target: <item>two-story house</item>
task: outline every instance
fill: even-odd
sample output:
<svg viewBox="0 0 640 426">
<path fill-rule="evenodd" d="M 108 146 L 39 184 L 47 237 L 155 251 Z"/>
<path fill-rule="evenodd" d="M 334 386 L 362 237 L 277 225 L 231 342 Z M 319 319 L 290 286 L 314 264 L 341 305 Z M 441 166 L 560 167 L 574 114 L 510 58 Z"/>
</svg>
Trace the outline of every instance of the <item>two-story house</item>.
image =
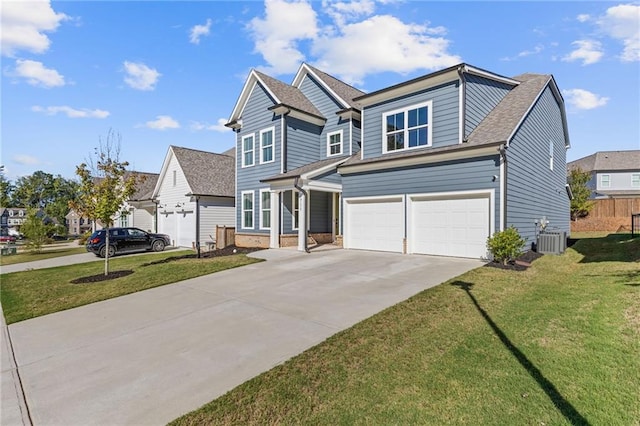
<svg viewBox="0 0 640 426">
<path fill-rule="evenodd" d="M 552 75 L 525 74 L 509 78 L 466 64 L 462 64 L 366 94 L 304 63 L 290 85 L 254 70 L 249 75 L 227 125 L 236 131 L 237 164 L 236 245 L 277 247 L 295 244 L 305 251 L 310 236 L 318 242 L 342 240 L 344 248 L 478 258 L 487 256 L 486 241 L 493 232 L 514 225 L 529 244 L 534 242 L 540 221 L 549 221 L 548 228 L 569 233 L 569 200 L 566 191 L 566 150 L 570 147 L 563 99 Z"/>
<path fill-rule="evenodd" d="M 150 232 L 155 232 L 157 229 L 156 212 L 156 203 L 153 197 L 153 192 L 159 178 L 159 174 L 155 173 L 139 172 L 128 172 L 137 176 L 136 192 L 123 204 L 119 214 L 114 218 L 114 223 L 121 227 L 135 227 Z M 129 177 L 128 173 L 125 177 Z"/>
<path fill-rule="evenodd" d="M 640 150 L 629 150 L 625 151 L 600 151 L 590 155 L 571 162 L 567 164 L 568 170 L 579 168 L 580 170 L 591 173 L 591 178 L 587 185 L 592 191 L 592 198 L 629 198 L 640 197 Z"/>
<path fill-rule="evenodd" d="M 72 236 L 78 236 L 92 230 L 92 221 L 89 219 L 80 215 L 76 210 L 70 209 L 65 217 L 67 229 L 68 234 Z"/>
</svg>

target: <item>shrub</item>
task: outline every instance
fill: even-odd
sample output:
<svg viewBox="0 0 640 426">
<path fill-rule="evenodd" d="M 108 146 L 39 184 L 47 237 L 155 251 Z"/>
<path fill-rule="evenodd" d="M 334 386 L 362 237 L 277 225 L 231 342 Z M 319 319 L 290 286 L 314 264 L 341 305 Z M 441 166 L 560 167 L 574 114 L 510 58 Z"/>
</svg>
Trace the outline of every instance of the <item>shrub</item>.
<svg viewBox="0 0 640 426">
<path fill-rule="evenodd" d="M 503 231 L 495 232 L 487 241 L 487 247 L 493 256 L 494 260 L 498 261 L 505 265 L 517 257 L 520 253 L 525 244 L 525 240 L 520 235 L 515 227 L 511 226 Z"/>
<path fill-rule="evenodd" d="M 81 235 L 78 241 L 78 245 L 85 245 L 88 238 L 92 235 L 92 231 L 88 231 Z"/>
</svg>

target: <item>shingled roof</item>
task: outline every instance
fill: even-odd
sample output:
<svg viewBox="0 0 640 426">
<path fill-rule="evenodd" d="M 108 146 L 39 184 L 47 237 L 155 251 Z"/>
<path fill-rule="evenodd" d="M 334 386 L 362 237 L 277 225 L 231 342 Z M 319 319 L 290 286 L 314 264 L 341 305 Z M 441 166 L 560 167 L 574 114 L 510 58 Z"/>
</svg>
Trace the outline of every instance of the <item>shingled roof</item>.
<svg viewBox="0 0 640 426">
<path fill-rule="evenodd" d="M 185 176 L 192 193 L 195 195 L 210 196 L 235 197 L 235 159 L 231 156 L 174 146 L 170 146 Z"/>
<path fill-rule="evenodd" d="M 567 164 L 568 170 L 579 168 L 585 171 L 604 171 L 627 170 L 640 170 L 640 150 L 629 150 L 625 151 L 600 151 L 590 155 L 571 162 Z"/>
<path fill-rule="evenodd" d="M 360 104 L 354 101 L 354 98 L 364 95 L 365 93 L 347 84 L 324 72 L 310 65 L 306 64 L 307 67 L 312 70 L 315 75 L 343 100 L 349 104 L 349 107 L 357 109 L 361 109 Z"/>
<path fill-rule="evenodd" d="M 135 174 L 142 178 L 142 179 L 138 181 L 136 188 L 136 192 L 130 197 L 129 201 L 135 201 L 152 200 L 153 192 L 160 174 L 155 173 L 137 172 L 133 172 L 127 172 L 131 174 Z"/>
<path fill-rule="evenodd" d="M 322 114 L 297 87 L 291 86 L 265 74 L 254 70 L 256 74 L 267 87 L 278 99 L 276 99 L 285 105 L 320 118 L 325 118 Z"/>
<path fill-rule="evenodd" d="M 346 160 L 349 156 L 341 156 L 339 157 L 333 157 L 321 160 L 311 163 L 305 165 L 286 172 L 269 177 L 261 180 L 261 182 L 269 182 L 294 178 L 303 176 L 303 175 L 315 172 L 329 166 L 333 165 L 337 166 Z"/>
</svg>

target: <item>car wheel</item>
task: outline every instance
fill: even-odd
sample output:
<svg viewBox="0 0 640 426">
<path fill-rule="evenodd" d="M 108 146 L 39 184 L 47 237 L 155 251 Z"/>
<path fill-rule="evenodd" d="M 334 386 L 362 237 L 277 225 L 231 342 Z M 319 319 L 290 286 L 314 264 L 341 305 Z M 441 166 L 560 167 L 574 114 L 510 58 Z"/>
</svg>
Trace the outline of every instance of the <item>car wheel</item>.
<svg viewBox="0 0 640 426">
<path fill-rule="evenodd" d="M 108 254 L 110 258 L 114 256 L 115 254 L 115 249 L 113 246 L 109 246 L 109 252 Z M 106 254 L 106 247 L 102 247 L 99 255 L 100 257 L 104 258 Z"/>
<path fill-rule="evenodd" d="M 159 252 L 164 250 L 165 246 L 164 242 L 159 240 L 156 240 L 152 245 L 152 250 L 156 252 Z"/>
</svg>

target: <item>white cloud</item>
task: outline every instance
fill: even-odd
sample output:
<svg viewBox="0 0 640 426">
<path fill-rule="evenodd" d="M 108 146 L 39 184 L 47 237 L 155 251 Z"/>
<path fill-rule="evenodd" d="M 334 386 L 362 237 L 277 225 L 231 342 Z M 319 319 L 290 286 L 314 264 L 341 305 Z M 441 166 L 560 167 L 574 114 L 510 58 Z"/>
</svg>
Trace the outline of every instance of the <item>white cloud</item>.
<svg viewBox="0 0 640 426">
<path fill-rule="evenodd" d="M 265 18 L 253 18 L 247 26 L 254 40 L 256 52 L 262 55 L 265 60 L 270 66 L 263 71 L 275 75 L 295 72 L 305 57 L 298 48 L 298 42 L 305 40 L 311 40 L 315 38 L 318 32 L 316 14 L 311 5 L 303 0 L 286 1 L 282 0 L 265 0 Z"/>
<path fill-rule="evenodd" d="M 610 37 L 618 40 L 622 42 L 624 46 L 621 59 L 626 62 L 640 61 L 640 5 L 627 4 L 614 6 L 609 8 L 604 16 L 598 19 L 598 26 Z"/>
<path fill-rule="evenodd" d="M 576 18 L 579 22 L 583 23 L 589 21 L 591 18 L 591 16 L 587 14 L 579 14 Z"/>
<path fill-rule="evenodd" d="M 561 91 L 566 98 L 569 105 L 580 110 L 588 110 L 597 108 L 606 105 L 609 99 L 608 97 L 603 97 L 583 89 L 569 89 Z"/>
<path fill-rule="evenodd" d="M 311 4 L 303 0 L 265 0 L 265 17 L 254 18 L 247 27 L 255 41 L 255 51 L 262 55 L 268 65 L 261 70 L 275 75 L 295 72 L 302 61 L 308 60 L 300 49 L 300 43 L 307 43 L 315 64 L 350 83 L 359 83 L 368 74 L 387 71 L 407 73 L 419 70 L 434 70 L 461 62 L 459 57 L 448 52 L 450 42 L 444 36 L 447 30 L 441 26 L 433 27 L 426 23 L 406 23 L 393 16 L 385 15 L 375 15 L 375 2 L 371 0 L 361 0 L 353 2 L 324 0 L 321 11 L 331 18 L 331 23 L 320 28 L 318 17 Z"/>
<path fill-rule="evenodd" d="M 29 166 L 41 164 L 41 161 L 35 157 L 29 155 L 23 154 L 18 154 L 20 155 L 16 155 L 12 158 L 13 162 L 22 165 L 27 165 Z"/>
<path fill-rule="evenodd" d="M 18 59 L 16 62 L 16 66 L 14 72 L 10 75 L 26 79 L 28 84 L 35 86 L 43 87 L 47 88 L 63 86 L 65 85 L 64 77 L 55 70 L 47 68 L 41 62 L 29 60 L 24 60 Z"/>
<path fill-rule="evenodd" d="M 190 42 L 194 44 L 199 44 L 201 36 L 209 35 L 212 22 L 211 19 L 207 19 L 206 24 L 204 25 L 196 25 L 190 29 Z"/>
<path fill-rule="evenodd" d="M 227 132 L 232 130 L 224 125 L 227 121 L 227 119 L 223 118 L 218 119 L 216 124 L 212 124 L 193 121 L 190 124 L 190 129 L 193 131 L 209 130 L 210 131 Z"/>
<path fill-rule="evenodd" d="M 143 63 L 137 63 L 125 61 L 124 66 L 127 76 L 123 79 L 129 86 L 135 89 L 147 91 L 154 90 L 161 74 L 155 69 L 149 67 Z"/>
<path fill-rule="evenodd" d="M 520 52 L 516 55 L 512 57 L 507 57 L 501 58 L 501 60 L 506 61 L 511 61 L 524 57 L 537 54 L 542 52 L 544 50 L 544 46 L 539 44 L 535 46 L 532 50 L 525 50 Z"/>
<path fill-rule="evenodd" d="M 51 8 L 50 1 L 3 1 L 0 17 L 0 25 L 3 29 L 0 33 L 0 47 L 2 55 L 12 57 L 18 51 L 23 50 L 35 53 L 43 53 L 48 50 L 51 42 L 45 32 L 54 32 L 62 21 L 69 18 L 62 13 L 57 13 Z"/>
<path fill-rule="evenodd" d="M 67 106 L 52 106 L 44 107 L 38 106 L 34 106 L 30 109 L 35 112 L 41 112 L 47 115 L 53 116 L 59 113 L 65 114 L 68 118 L 95 118 L 102 119 L 107 118 L 110 114 L 108 111 L 97 109 L 92 110 L 88 109 L 77 109 Z"/>
<path fill-rule="evenodd" d="M 387 71 L 407 73 L 417 70 L 434 70 L 453 65 L 462 61 L 459 56 L 448 53 L 449 41 L 442 37 L 432 37 L 429 25 L 407 24 L 392 16 L 386 15 L 377 15 L 360 22 L 346 25 L 340 29 L 340 34 L 335 36 L 322 37 L 314 43 L 312 50 L 319 58 L 317 62 L 319 67 L 327 69 L 350 83 L 360 83 L 365 75 Z"/>
<path fill-rule="evenodd" d="M 563 57 L 562 60 L 568 62 L 572 62 L 577 60 L 581 60 L 583 65 L 587 65 L 597 63 L 602 57 L 604 53 L 600 42 L 593 40 L 577 40 L 571 44 L 578 47 L 569 54 Z"/>
<path fill-rule="evenodd" d="M 151 129 L 165 131 L 163 130 L 180 128 L 180 124 L 175 120 L 171 117 L 166 115 L 161 115 L 156 117 L 156 120 L 151 121 L 147 121 L 144 126 Z"/>
</svg>

